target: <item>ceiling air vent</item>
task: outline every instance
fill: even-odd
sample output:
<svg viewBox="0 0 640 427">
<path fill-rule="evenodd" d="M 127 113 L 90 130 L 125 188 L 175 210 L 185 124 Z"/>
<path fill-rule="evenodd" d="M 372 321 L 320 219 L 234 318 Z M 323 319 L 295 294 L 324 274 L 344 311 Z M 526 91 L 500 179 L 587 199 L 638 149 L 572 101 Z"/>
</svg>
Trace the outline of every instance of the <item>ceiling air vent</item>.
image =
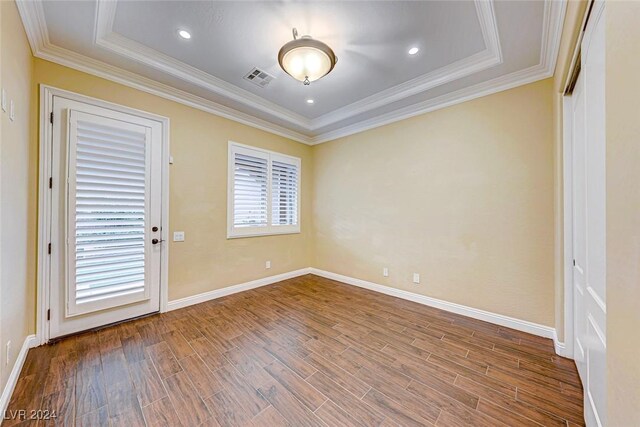
<svg viewBox="0 0 640 427">
<path fill-rule="evenodd" d="M 260 87 L 266 87 L 275 77 L 262 70 L 258 68 L 254 68 L 248 73 L 244 77 L 244 79 L 249 81 Z"/>
</svg>

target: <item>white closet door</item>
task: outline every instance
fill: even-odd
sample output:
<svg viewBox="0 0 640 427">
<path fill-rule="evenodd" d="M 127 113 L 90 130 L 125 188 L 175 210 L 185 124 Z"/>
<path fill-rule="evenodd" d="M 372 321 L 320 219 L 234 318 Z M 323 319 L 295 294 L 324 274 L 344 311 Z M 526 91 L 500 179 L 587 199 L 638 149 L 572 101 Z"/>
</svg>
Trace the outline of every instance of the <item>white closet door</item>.
<svg viewBox="0 0 640 427">
<path fill-rule="evenodd" d="M 587 426 L 606 426 L 606 216 L 605 168 L 606 164 L 605 110 L 605 3 L 597 0 L 593 6 L 581 48 L 581 71 L 573 95 L 573 182 L 574 286 L 574 329 L 575 359 L 584 389 L 585 419 Z"/>
<path fill-rule="evenodd" d="M 161 263 L 161 171 L 162 147 L 159 123 L 152 120 L 70 100 L 56 97 L 54 101 L 54 181 L 60 182 L 53 193 L 53 236 L 50 338 L 55 337 L 127 319 L 159 310 L 159 295 Z"/>
</svg>

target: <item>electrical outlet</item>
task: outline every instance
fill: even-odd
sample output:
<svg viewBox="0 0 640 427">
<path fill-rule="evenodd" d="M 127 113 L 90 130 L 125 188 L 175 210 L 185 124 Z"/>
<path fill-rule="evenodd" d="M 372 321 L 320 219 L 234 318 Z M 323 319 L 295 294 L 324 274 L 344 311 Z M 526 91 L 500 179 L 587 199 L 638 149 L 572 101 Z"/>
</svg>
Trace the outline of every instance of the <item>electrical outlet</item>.
<svg viewBox="0 0 640 427">
<path fill-rule="evenodd" d="M 265 266 L 266 269 L 270 269 L 271 267 L 271 261 L 266 261 Z"/>
<path fill-rule="evenodd" d="M 14 101 L 12 100 L 10 100 L 10 104 L 9 108 L 10 112 L 9 113 L 9 117 L 10 121 L 14 121 L 15 119 L 15 108 Z"/>
<path fill-rule="evenodd" d="M 389 275 L 389 271 L 387 267 L 384 267 L 383 270 L 383 275 L 384 277 L 388 277 Z"/>
<path fill-rule="evenodd" d="M 181 242 L 185 241 L 185 232 L 183 231 L 177 231 L 173 233 L 173 241 L 176 242 Z"/>
<path fill-rule="evenodd" d="M 413 283 L 418 284 L 420 283 L 420 274 L 418 273 L 413 273 Z"/>
<path fill-rule="evenodd" d="M 11 341 L 8 341 L 6 344 L 6 354 L 5 365 L 8 365 L 9 363 L 11 352 Z"/>
</svg>

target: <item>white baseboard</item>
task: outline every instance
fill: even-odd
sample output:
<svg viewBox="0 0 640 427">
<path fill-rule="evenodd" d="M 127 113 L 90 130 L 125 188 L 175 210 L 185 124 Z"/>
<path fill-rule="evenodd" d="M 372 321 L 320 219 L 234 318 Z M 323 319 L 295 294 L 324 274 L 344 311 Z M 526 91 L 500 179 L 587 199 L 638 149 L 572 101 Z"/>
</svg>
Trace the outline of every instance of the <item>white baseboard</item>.
<svg viewBox="0 0 640 427">
<path fill-rule="evenodd" d="M 323 277 L 396 297 L 465 316 L 507 327 L 542 337 L 554 339 L 555 335 L 555 329 L 551 327 L 482 310 L 410 292 L 334 273 L 322 270 L 311 268 L 311 273 Z"/>
<path fill-rule="evenodd" d="M 559 341 L 557 334 L 557 333 L 554 329 L 553 343 L 554 341 L 554 348 L 557 355 L 567 358 L 573 359 L 572 355 L 568 352 L 564 342 Z"/>
<path fill-rule="evenodd" d="M 211 291 L 171 301 L 167 303 L 167 310 L 170 311 L 215 299 L 240 292 L 271 284 L 288 279 L 305 275 L 310 273 L 311 268 L 304 268 L 302 269 L 293 271 L 264 278 Z"/>
<path fill-rule="evenodd" d="M 16 385 L 26 358 L 29 349 L 38 346 L 38 341 L 35 335 L 28 335 L 25 339 L 6 383 L 0 399 L 0 413 L 5 414 L 13 392 Z"/>
</svg>

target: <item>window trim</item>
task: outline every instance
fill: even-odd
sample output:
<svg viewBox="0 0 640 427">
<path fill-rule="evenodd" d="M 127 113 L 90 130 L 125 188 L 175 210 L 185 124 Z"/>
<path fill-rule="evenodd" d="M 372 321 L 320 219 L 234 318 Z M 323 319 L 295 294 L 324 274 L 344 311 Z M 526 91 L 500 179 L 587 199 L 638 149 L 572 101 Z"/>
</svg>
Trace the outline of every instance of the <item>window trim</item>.
<svg viewBox="0 0 640 427">
<path fill-rule="evenodd" d="M 301 233 L 301 204 L 302 162 L 301 158 L 284 154 L 279 152 L 239 143 L 229 140 L 228 145 L 227 180 L 227 239 L 293 234 L 297 234 Z M 236 147 L 245 150 L 251 150 L 268 155 L 267 192 L 267 226 L 261 227 L 246 227 L 238 228 L 234 227 L 234 200 L 235 174 L 233 148 Z M 286 161 L 290 161 L 297 166 L 298 170 L 297 179 L 297 224 L 293 225 L 272 225 L 272 155 L 277 159 L 283 159 Z"/>
</svg>

